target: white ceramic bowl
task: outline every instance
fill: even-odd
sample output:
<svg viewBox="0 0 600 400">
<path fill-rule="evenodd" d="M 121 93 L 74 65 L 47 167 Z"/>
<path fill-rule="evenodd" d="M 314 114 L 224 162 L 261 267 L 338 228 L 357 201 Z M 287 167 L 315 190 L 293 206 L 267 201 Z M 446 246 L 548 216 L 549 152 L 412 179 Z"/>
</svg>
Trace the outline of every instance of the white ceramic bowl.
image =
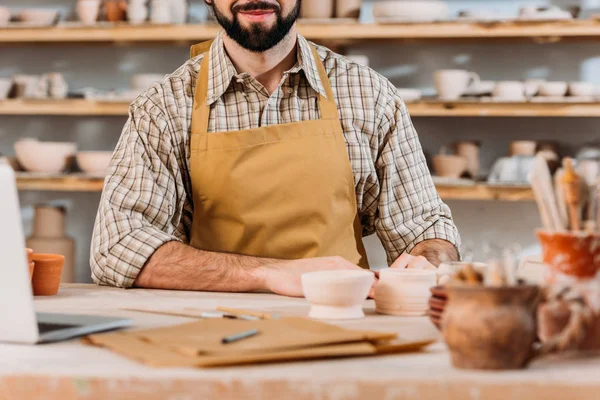
<svg viewBox="0 0 600 400">
<path fill-rule="evenodd" d="M 85 152 L 78 152 L 76 155 L 76 160 L 78 165 L 81 170 L 87 173 L 92 174 L 104 174 L 108 167 L 112 158 L 113 152 L 109 151 L 87 151 Z"/>
<path fill-rule="evenodd" d="M 17 159 L 20 165 L 27 171 L 45 173 L 58 173 L 62 172 L 69 167 L 76 152 L 77 147 L 75 143 L 65 142 L 41 142 L 36 139 L 21 139 L 15 143 L 14 147 Z"/>
<path fill-rule="evenodd" d="M 592 83 L 588 82 L 570 82 L 569 85 L 569 94 L 573 96 L 582 97 L 590 97 L 595 96 L 596 92 L 596 85 Z"/>
<path fill-rule="evenodd" d="M 422 93 L 421 91 L 417 89 L 404 88 L 400 88 L 396 90 L 398 91 L 398 93 L 404 102 L 414 102 L 419 101 L 422 97 Z"/>
<path fill-rule="evenodd" d="M 468 165 L 468 161 L 465 157 L 457 155 L 444 155 L 441 154 L 433 156 L 433 165 L 436 175 L 443 177 L 454 178 L 459 178 L 466 170 Z"/>
<path fill-rule="evenodd" d="M 375 279 L 374 273 L 366 270 L 331 270 L 329 271 L 318 271 L 303 274 L 301 278 L 304 295 L 312 306 L 308 317 L 318 319 L 354 319 L 364 317 L 363 303 L 367 298 Z"/>
<path fill-rule="evenodd" d="M 5 26 L 9 23 L 11 16 L 11 12 L 9 8 L 5 7 L 0 7 L 0 26 Z"/>
<path fill-rule="evenodd" d="M 12 79 L 8 78 L 0 78 L 0 100 L 5 100 L 7 97 L 13 84 Z"/>
<path fill-rule="evenodd" d="M 23 22 L 39 25 L 53 25 L 55 22 L 59 14 L 57 10 L 37 9 L 26 9 L 21 11 L 19 15 L 19 19 Z"/>
<path fill-rule="evenodd" d="M 165 75 L 155 74 L 137 74 L 132 76 L 130 84 L 131 88 L 140 91 L 144 91 L 151 87 L 154 83 L 162 81 Z"/>
<path fill-rule="evenodd" d="M 450 18 L 450 10 L 448 5 L 444 1 L 430 0 L 406 0 L 402 1 L 396 0 L 389 0 L 387 1 L 381 1 L 373 3 L 373 15 L 375 19 L 394 20 L 412 22 L 442 20 L 446 20 Z"/>
<path fill-rule="evenodd" d="M 554 97 L 561 97 L 566 95 L 568 88 L 568 84 L 565 82 L 545 82 L 540 84 L 539 91 L 540 96 Z"/>
</svg>

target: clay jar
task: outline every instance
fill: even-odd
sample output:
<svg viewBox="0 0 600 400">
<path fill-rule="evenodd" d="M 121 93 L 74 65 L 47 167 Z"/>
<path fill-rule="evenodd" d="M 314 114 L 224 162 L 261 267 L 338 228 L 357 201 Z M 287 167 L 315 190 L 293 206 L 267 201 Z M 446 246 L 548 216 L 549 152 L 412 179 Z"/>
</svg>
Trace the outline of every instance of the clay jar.
<svg viewBox="0 0 600 400">
<path fill-rule="evenodd" d="M 436 270 L 388 268 L 380 271 L 380 279 L 375 288 L 375 295 L 376 311 L 381 314 L 397 315 L 404 316 L 421 316 L 426 314 L 428 307 L 429 289 L 436 285 Z"/>
<path fill-rule="evenodd" d="M 462 286 L 448 286 L 448 303 L 441 322 L 443 335 L 451 354 L 452 363 L 456 368 L 493 370 L 520 369 L 524 368 L 536 357 L 553 352 L 563 350 L 568 346 L 577 345 L 580 340 L 577 331 L 569 327 L 536 350 L 534 346 L 537 336 L 536 311 L 542 297 L 539 286 L 527 285 L 507 287 Z M 573 315 L 573 321 L 580 317 Z"/>
<path fill-rule="evenodd" d="M 463 157 L 467 160 L 467 165 L 466 169 L 472 179 L 477 179 L 479 175 L 480 166 L 479 153 L 480 146 L 479 142 L 473 141 L 461 141 L 456 143 L 456 154 Z"/>
<path fill-rule="evenodd" d="M 72 283 L 75 279 L 74 261 L 75 255 L 75 247 L 74 240 L 65 235 L 65 209 L 49 205 L 39 205 L 35 207 L 35 212 L 32 235 L 26 239 L 27 247 L 34 249 L 36 253 L 40 253 L 61 254 L 65 259 L 61 279 L 63 283 Z"/>
<path fill-rule="evenodd" d="M 356 19 L 359 18 L 362 0 L 336 0 L 336 9 L 335 16 L 339 18 L 352 18 Z"/>
<path fill-rule="evenodd" d="M 461 177 L 464 172 L 466 171 L 468 163 L 466 158 L 462 156 L 456 155 L 449 155 L 440 154 L 433 156 L 433 163 L 434 169 L 437 175 L 441 177 L 453 178 L 457 179 Z"/>
<path fill-rule="evenodd" d="M 59 288 L 61 279 L 61 275 L 65 260 L 65 256 L 54 254 L 44 254 L 36 253 L 33 255 L 33 259 L 35 266 L 32 282 L 34 296 L 42 296 L 57 295 Z"/>
<path fill-rule="evenodd" d="M 127 1 L 123 0 L 109 0 L 104 3 L 106 18 L 108 21 L 113 22 L 123 21 L 126 19 Z"/>
<path fill-rule="evenodd" d="M 334 0 L 303 0 L 300 13 L 300 18 L 317 19 L 329 18 L 333 17 L 334 11 Z"/>
<path fill-rule="evenodd" d="M 548 342 L 558 333 L 564 330 L 567 326 L 571 317 L 571 311 L 566 301 L 557 301 L 541 305 L 538 309 L 537 316 L 539 322 L 538 333 L 539 337 L 542 342 Z M 585 330 L 583 339 L 577 349 L 583 351 L 600 349 L 600 315 L 595 313 L 595 318 L 591 321 Z"/>
<path fill-rule="evenodd" d="M 600 234 L 587 233 L 581 232 L 553 232 L 542 230 L 537 230 L 536 234 L 541 244 L 544 262 L 549 265 L 553 272 L 570 276 L 577 278 L 592 278 L 596 276 L 600 267 Z"/>
</svg>

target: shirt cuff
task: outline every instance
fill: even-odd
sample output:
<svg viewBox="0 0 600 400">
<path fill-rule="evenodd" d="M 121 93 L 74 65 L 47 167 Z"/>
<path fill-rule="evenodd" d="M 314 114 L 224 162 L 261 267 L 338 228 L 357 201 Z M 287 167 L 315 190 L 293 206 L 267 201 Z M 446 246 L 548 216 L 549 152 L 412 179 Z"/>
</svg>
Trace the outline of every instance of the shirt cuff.
<svg viewBox="0 0 600 400">
<path fill-rule="evenodd" d="M 409 253 L 411 251 L 420 243 L 426 240 L 437 239 L 445 240 L 452 244 L 456 249 L 461 260 L 462 256 L 460 251 L 461 241 L 457 227 L 453 224 L 444 220 L 441 220 L 432 225 L 410 243 L 408 245 L 405 252 Z"/>
</svg>

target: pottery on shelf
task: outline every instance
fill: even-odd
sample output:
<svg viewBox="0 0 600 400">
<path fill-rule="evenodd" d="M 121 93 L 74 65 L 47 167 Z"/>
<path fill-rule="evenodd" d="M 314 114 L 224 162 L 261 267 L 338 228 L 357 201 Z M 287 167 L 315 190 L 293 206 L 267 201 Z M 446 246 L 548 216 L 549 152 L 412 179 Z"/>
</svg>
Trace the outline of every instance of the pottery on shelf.
<svg viewBox="0 0 600 400">
<path fill-rule="evenodd" d="M 436 175 L 443 177 L 454 178 L 459 179 L 467 169 L 468 163 L 467 159 L 464 156 L 448 154 L 439 154 L 433 156 L 433 165 Z"/>
<path fill-rule="evenodd" d="M 416 102 L 422 99 L 422 94 L 421 90 L 417 89 L 407 88 L 398 88 L 397 93 L 400 97 L 405 103 Z"/>
<path fill-rule="evenodd" d="M 479 142 L 475 141 L 460 141 L 456 143 L 456 154 L 463 157 L 467 160 L 467 171 L 472 179 L 477 179 L 479 175 L 480 167 L 480 161 L 479 154 L 480 146 Z"/>
<path fill-rule="evenodd" d="M 9 8 L 7 7 L 0 7 L 0 27 L 7 26 L 10 21 L 11 16 L 11 12 Z"/>
<path fill-rule="evenodd" d="M 58 173 L 63 172 L 70 167 L 75 155 L 77 147 L 75 143 L 65 142 L 43 142 L 30 138 L 18 140 L 14 145 L 16 156 L 19 163 L 26 171 L 46 173 Z"/>
<path fill-rule="evenodd" d="M 434 73 L 434 81 L 437 94 L 440 99 L 446 101 L 453 101 L 457 100 L 462 96 L 474 88 L 479 86 L 481 82 L 480 78 L 476 73 L 465 70 L 439 70 Z"/>
<path fill-rule="evenodd" d="M 22 10 L 19 14 L 19 20 L 26 23 L 34 25 L 43 26 L 49 26 L 54 24 L 60 16 L 59 12 L 55 10 L 42 9 L 32 8 L 27 8 Z"/>
<path fill-rule="evenodd" d="M 13 85 L 13 83 L 11 79 L 7 78 L 0 78 L 0 101 L 5 100 L 8 96 Z"/>
<path fill-rule="evenodd" d="M 364 317 L 363 304 L 366 299 L 375 280 L 375 274 L 366 270 L 330 270 L 305 273 L 301 278 L 304 295 L 311 305 L 309 317 L 316 319 L 356 319 Z"/>
<path fill-rule="evenodd" d="M 527 140 L 523 140 L 519 141 L 514 141 L 510 143 L 510 156 L 523 156 L 530 157 L 535 156 L 536 152 L 537 144 L 535 141 Z"/>
<path fill-rule="evenodd" d="M 141 24 L 147 20 L 148 16 L 148 8 L 145 0 L 129 0 L 127 8 L 127 18 L 129 23 L 133 25 Z"/>
<path fill-rule="evenodd" d="M 113 22 L 125 21 L 126 17 L 127 5 L 127 0 L 105 0 L 104 4 L 104 8 L 105 16 L 108 21 Z"/>
<path fill-rule="evenodd" d="M 300 13 L 300 18 L 317 19 L 332 18 L 334 14 L 334 0 L 303 0 L 302 3 Z"/>
<path fill-rule="evenodd" d="M 596 95 L 597 89 L 596 85 L 592 83 L 588 82 L 570 82 L 568 86 L 569 87 L 568 91 L 571 96 L 582 97 L 591 97 Z"/>
<path fill-rule="evenodd" d="M 170 9 L 171 23 L 176 24 L 185 24 L 188 19 L 188 13 L 189 7 L 188 0 L 170 0 Z"/>
<path fill-rule="evenodd" d="M 405 316 L 420 316 L 425 315 L 428 309 L 428 304 L 430 288 L 436 285 L 436 270 L 388 268 L 380 271 L 380 278 L 375 288 L 375 295 L 376 311 L 381 314 Z"/>
<path fill-rule="evenodd" d="M 568 86 L 567 82 L 544 82 L 540 84 L 539 93 L 541 96 L 554 97 L 562 97 L 567 94 Z"/>
<path fill-rule="evenodd" d="M 351 18 L 358 19 L 360 15 L 361 6 L 362 4 L 362 0 L 336 0 L 335 10 L 335 16 L 339 18 Z"/>
<path fill-rule="evenodd" d="M 109 151 L 87 151 L 85 152 L 78 152 L 76 155 L 76 160 L 79 167 L 82 171 L 90 174 L 101 175 L 105 174 L 108 167 L 112 158 L 113 152 Z"/>
<path fill-rule="evenodd" d="M 154 24 L 171 24 L 171 3 L 167 0 L 151 0 L 150 22 Z"/>
<path fill-rule="evenodd" d="M 377 21 L 386 20 L 401 22 L 427 22 L 445 20 L 450 19 L 450 9 L 448 5 L 445 1 L 431 0 L 386 0 L 373 3 L 373 15 Z"/>
<path fill-rule="evenodd" d="M 61 281 L 61 276 L 64 266 L 65 260 L 64 255 L 54 254 L 34 253 L 33 260 L 35 264 L 32 281 L 33 293 L 36 296 L 44 296 L 57 295 Z"/>
<path fill-rule="evenodd" d="M 71 283 L 75 281 L 75 244 L 74 240 L 65 234 L 66 228 L 65 210 L 61 207 L 57 207 L 48 205 L 37 205 L 35 209 L 32 234 L 26 240 L 27 247 L 34 249 L 35 253 L 58 254 L 64 256 L 63 265 L 61 268 L 61 281 L 67 283 Z"/>
<path fill-rule="evenodd" d="M 76 5 L 76 9 L 79 20 L 85 25 L 94 25 L 97 21 L 99 16 L 100 8 L 101 3 L 100 0 L 78 0 Z"/>
<path fill-rule="evenodd" d="M 495 99 L 507 101 L 525 101 L 526 87 L 524 83 L 517 81 L 500 81 L 502 82 L 497 82 L 492 93 L 492 94 Z"/>
<path fill-rule="evenodd" d="M 51 98 L 58 99 L 63 99 L 67 97 L 68 91 L 68 85 L 63 75 L 55 72 L 47 74 L 45 78 L 48 79 L 49 92 L 48 93 Z"/>
</svg>

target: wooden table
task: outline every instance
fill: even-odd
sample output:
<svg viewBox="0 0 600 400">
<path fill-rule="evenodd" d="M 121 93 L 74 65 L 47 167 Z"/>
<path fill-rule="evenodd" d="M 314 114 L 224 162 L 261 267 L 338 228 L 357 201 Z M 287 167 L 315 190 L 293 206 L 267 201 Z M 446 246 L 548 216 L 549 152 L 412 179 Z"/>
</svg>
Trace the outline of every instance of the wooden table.
<svg viewBox="0 0 600 400">
<path fill-rule="evenodd" d="M 211 369 L 154 369 L 132 361 L 104 349 L 84 345 L 78 339 L 68 342 L 36 346 L 0 344 L 0 399 L 132 399 L 224 399 L 239 398 L 262 399 L 370 399 L 474 399 L 539 399 L 552 400 L 600 399 L 600 359 L 590 357 L 557 357 L 536 362 L 528 370 L 504 372 L 477 372 L 455 370 L 450 364 L 449 355 L 441 341 L 421 353 L 389 356 Z M 52 312 L 101 314 L 134 318 L 138 327 L 154 327 L 189 322 L 186 318 L 122 311 L 124 307 L 164 309 L 181 309 L 189 307 L 213 310 L 218 306 L 259 309 L 286 315 L 306 315 L 308 308 L 305 299 L 292 299 L 263 294 L 200 293 L 102 288 L 91 285 L 64 285 L 56 297 L 36 298 L 37 311 Z M 366 304 L 367 319 L 344 322 L 347 327 L 398 331 L 402 337 L 411 338 L 438 336 L 437 332 L 426 318 L 405 318 L 375 315 L 373 302 L 369 300 Z"/>
</svg>

